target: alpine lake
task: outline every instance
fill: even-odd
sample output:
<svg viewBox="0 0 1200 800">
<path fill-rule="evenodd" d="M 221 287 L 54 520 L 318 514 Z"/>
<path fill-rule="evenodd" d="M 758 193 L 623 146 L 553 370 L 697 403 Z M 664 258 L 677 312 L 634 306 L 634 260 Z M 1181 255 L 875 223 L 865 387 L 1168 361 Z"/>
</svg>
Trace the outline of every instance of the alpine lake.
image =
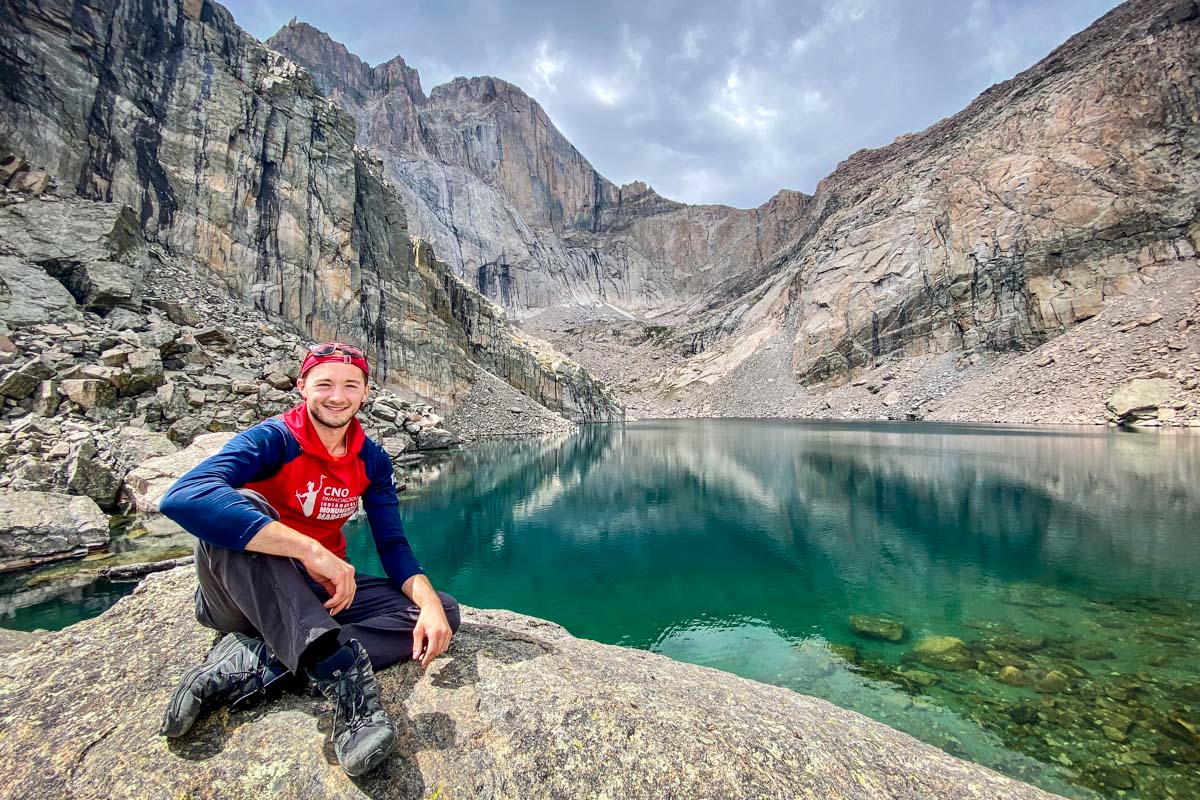
<svg viewBox="0 0 1200 800">
<path fill-rule="evenodd" d="M 484 442 L 411 465 L 401 505 L 409 538 L 434 584 L 470 606 L 504 608 L 556 621 L 578 637 L 647 650 L 813 695 L 877 719 L 946 751 L 1071 798 L 1200 798 L 1200 435 L 1189 432 L 890 423 L 822 423 L 752 420 L 687 420 L 586 427 L 578 434 Z M 57 627 L 97 613 L 130 588 L 115 585 L 79 587 L 70 595 L 4 614 L 6 627 Z M 347 525 L 351 559 L 361 571 L 382 575 L 365 520 Z"/>
</svg>

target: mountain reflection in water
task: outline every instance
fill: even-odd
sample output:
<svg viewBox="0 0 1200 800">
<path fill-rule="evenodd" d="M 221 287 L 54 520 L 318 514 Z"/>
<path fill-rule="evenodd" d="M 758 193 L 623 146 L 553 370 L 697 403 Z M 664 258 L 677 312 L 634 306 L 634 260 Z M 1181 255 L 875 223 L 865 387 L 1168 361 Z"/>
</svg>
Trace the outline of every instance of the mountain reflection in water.
<svg viewBox="0 0 1200 800">
<path fill-rule="evenodd" d="M 1200 437 L 1185 433 L 1135 434 L 1093 429 L 1029 429 L 929 424 L 853 424 L 723 420 L 652 422 L 585 429 L 577 435 L 482 443 L 430 462 L 411 478 L 401 509 L 416 552 L 435 583 L 468 605 L 505 608 L 553 620 L 580 637 L 642 648 L 819 696 L 886 722 L 954 753 L 1074 798 L 1093 797 L 1133 781 L 1132 798 L 1195 789 L 1194 747 L 1179 749 L 1171 715 L 1194 713 L 1178 701 L 1198 684 L 1200 573 Z M 951 672 L 915 663 L 912 645 L 924 636 L 953 636 L 965 641 L 975 668 Z M 908 632 L 902 644 L 860 638 L 850 629 L 850 615 L 882 615 L 904 623 Z M 365 525 L 350 532 L 350 555 L 360 569 L 381 574 Z M 1057 693 L 999 681 L 1000 664 L 1019 663 L 1030 681 L 1053 674 Z M 1097 723 L 1097 703 L 1124 731 Z"/>
</svg>

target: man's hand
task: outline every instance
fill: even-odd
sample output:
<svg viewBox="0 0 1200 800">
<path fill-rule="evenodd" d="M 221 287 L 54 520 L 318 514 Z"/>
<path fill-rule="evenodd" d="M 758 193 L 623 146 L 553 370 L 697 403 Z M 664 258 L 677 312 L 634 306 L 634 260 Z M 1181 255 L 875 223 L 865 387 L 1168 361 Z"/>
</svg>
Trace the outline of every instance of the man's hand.
<svg viewBox="0 0 1200 800">
<path fill-rule="evenodd" d="M 310 557 L 302 559 L 302 563 L 310 576 L 324 587 L 331 597 L 323 605 L 333 617 L 350 606 L 356 592 L 355 568 L 347 562 L 339 558 L 323 546 L 318 548 Z"/>
<path fill-rule="evenodd" d="M 453 633 L 439 598 L 437 603 L 429 604 L 422 608 L 413 632 L 413 659 L 419 659 L 423 668 L 427 667 L 431 661 L 446 651 Z"/>
<path fill-rule="evenodd" d="M 423 668 L 428 666 L 431 661 L 446 651 L 453 634 L 444 610 L 441 599 L 429 580 L 424 574 L 417 574 L 405 581 L 401 590 L 421 608 L 413 633 L 413 658 L 420 660 Z"/>
<path fill-rule="evenodd" d="M 272 521 L 263 527 L 246 545 L 246 550 L 298 559 L 312 578 L 323 586 L 331 596 L 323 605 L 333 616 L 350 606 L 356 591 L 355 569 L 352 565 L 339 558 L 317 541 L 277 521 Z"/>
</svg>

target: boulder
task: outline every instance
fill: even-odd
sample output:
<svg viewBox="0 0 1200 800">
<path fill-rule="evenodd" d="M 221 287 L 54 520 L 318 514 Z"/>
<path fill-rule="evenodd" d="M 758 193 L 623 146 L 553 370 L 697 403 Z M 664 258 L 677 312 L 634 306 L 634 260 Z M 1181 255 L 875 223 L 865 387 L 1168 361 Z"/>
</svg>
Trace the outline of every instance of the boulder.
<svg viewBox="0 0 1200 800">
<path fill-rule="evenodd" d="M 34 396 L 31 408 L 32 413 L 45 417 L 53 416 L 57 411 L 61 402 L 61 398 L 58 388 L 58 381 L 47 380 L 41 382 Z"/>
<path fill-rule="evenodd" d="M 0 256 L 0 320 L 14 327 L 23 327 L 55 321 L 79 319 L 80 314 L 74 299 L 64 286 L 46 273 L 43 269 L 13 257 Z"/>
<path fill-rule="evenodd" d="M 416 449 L 416 444 L 410 437 L 405 436 L 384 437 L 381 443 L 388 456 L 394 459 L 402 454 Z"/>
<path fill-rule="evenodd" d="M 898 621 L 885 617 L 862 615 L 854 615 L 849 618 L 849 624 L 856 635 L 864 638 L 896 642 L 902 641 L 907 633 L 905 626 Z"/>
<path fill-rule="evenodd" d="M 138 268 L 108 260 L 97 260 L 85 263 L 59 262 L 63 265 L 57 269 L 52 266 L 47 267 L 48 273 L 63 284 L 82 308 L 102 315 L 120 306 L 140 306 L 142 279 L 142 273 Z"/>
<path fill-rule="evenodd" d="M 1139 421 L 1156 418 L 1159 407 L 1168 403 L 1180 388 L 1173 381 L 1163 378 L 1136 378 L 1123 383 L 1107 401 L 1106 406 L 1112 419 L 1123 425 L 1135 424 Z"/>
<path fill-rule="evenodd" d="M 128 354 L 126 365 L 128 376 L 123 393 L 129 395 L 135 395 L 156 389 L 165 383 L 164 371 L 162 357 L 158 349 L 143 348 L 134 350 Z"/>
<path fill-rule="evenodd" d="M 82 554 L 86 548 L 102 546 L 109 541 L 108 519 L 91 498 L 45 492 L 0 490 L 0 570 L 26 567 L 33 564 Z"/>
<path fill-rule="evenodd" d="M 915 659 L 926 665 L 945 670 L 958 671 L 972 668 L 976 666 L 975 661 L 962 640 L 955 637 L 943 636 L 933 636 L 920 639 L 912 649 L 912 654 Z"/>
<path fill-rule="evenodd" d="M 90 497 L 102 508 L 111 508 L 115 503 L 121 484 L 119 477 L 105 464 L 97 458 L 97 449 L 91 441 L 85 441 L 71 458 L 67 468 L 67 485 L 72 494 Z"/>
<path fill-rule="evenodd" d="M 133 594 L 99 617 L 42 637 L 8 660 L 0 694 L 0 718 L 12 721 L 0 741 L 0 760 L 7 764 L 6 791 L 29 800 L 61 797 L 65 787 L 78 796 L 132 797 L 281 798 L 598 798 L 802 797 L 1048 800 L 1052 795 L 956 758 L 863 716 L 801 694 L 644 652 L 574 638 L 556 624 L 504 611 L 464 609 L 464 623 L 447 652 L 426 670 L 411 661 L 378 671 L 382 701 L 399 725 L 399 748 L 376 773 L 351 781 L 333 761 L 326 742 L 330 708 L 326 700 L 293 693 L 248 712 L 219 711 L 201 720 L 187 736 L 173 742 L 156 735 L 163 708 L 179 676 L 203 659 L 215 637 L 193 620 L 194 571 L 188 567 L 149 575 Z"/>
<path fill-rule="evenodd" d="M 418 432 L 416 441 L 418 449 L 423 450 L 440 449 L 453 447 L 462 443 L 462 439 L 457 435 L 445 429 L 434 427 L 435 428 L 422 429 Z"/>
<path fill-rule="evenodd" d="M 94 408 L 111 406 L 117 397 L 117 390 L 112 384 L 106 380 L 94 378 L 64 379 L 59 386 L 60 390 L 67 398 L 76 403 L 86 411 Z"/>
<path fill-rule="evenodd" d="M 128 309 L 122 308 L 114 308 L 106 317 L 106 321 L 113 330 L 122 330 L 139 331 L 146 327 L 146 321 L 143 316 Z"/>
<path fill-rule="evenodd" d="M 168 427 L 167 436 L 171 441 L 182 447 L 187 447 L 201 434 L 208 430 L 207 424 L 204 420 L 193 417 L 186 417 L 177 420 Z"/>
<path fill-rule="evenodd" d="M 1065 674 L 1057 670 L 1049 670 L 1044 674 L 1039 676 L 1033 683 L 1033 687 L 1036 691 L 1046 693 L 1061 693 L 1069 691 L 1071 686 L 1070 681 Z"/>
<path fill-rule="evenodd" d="M 220 451 L 234 435 L 230 433 L 213 433 L 198 436 L 183 450 L 148 460 L 126 475 L 124 483 L 125 492 L 136 512 L 157 512 L 159 501 L 174 482 L 186 472 L 210 456 Z"/>
<path fill-rule="evenodd" d="M 151 459 L 169 455 L 176 452 L 178 448 L 165 434 L 147 429 L 131 427 L 124 427 L 115 433 L 110 451 L 116 472 L 123 474 Z"/>
<path fill-rule="evenodd" d="M 30 396 L 39 386 L 40 380 L 19 369 L 0 373 L 0 396 L 20 400 Z"/>
</svg>

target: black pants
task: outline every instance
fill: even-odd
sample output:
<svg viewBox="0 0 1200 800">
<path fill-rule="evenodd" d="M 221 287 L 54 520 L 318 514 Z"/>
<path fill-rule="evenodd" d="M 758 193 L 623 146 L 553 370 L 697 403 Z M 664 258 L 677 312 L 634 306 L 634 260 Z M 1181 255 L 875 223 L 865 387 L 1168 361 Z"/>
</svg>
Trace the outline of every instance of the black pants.
<svg viewBox="0 0 1200 800">
<path fill-rule="evenodd" d="M 290 670 L 297 673 L 301 655 L 314 640 L 329 631 L 337 631 L 341 643 L 357 638 L 368 654 L 376 670 L 412 656 L 412 634 L 421 609 L 388 580 L 366 575 L 356 576 L 357 589 L 351 605 L 332 618 L 323 604 L 330 597 L 322 586 L 312 580 L 299 562 L 285 557 L 230 550 L 198 541 L 195 561 L 200 584 L 195 600 L 197 619 L 206 626 L 225 633 L 240 632 L 260 637 Z M 456 632 L 461 621 L 458 604 L 450 595 L 439 592 L 449 623 Z"/>
</svg>

